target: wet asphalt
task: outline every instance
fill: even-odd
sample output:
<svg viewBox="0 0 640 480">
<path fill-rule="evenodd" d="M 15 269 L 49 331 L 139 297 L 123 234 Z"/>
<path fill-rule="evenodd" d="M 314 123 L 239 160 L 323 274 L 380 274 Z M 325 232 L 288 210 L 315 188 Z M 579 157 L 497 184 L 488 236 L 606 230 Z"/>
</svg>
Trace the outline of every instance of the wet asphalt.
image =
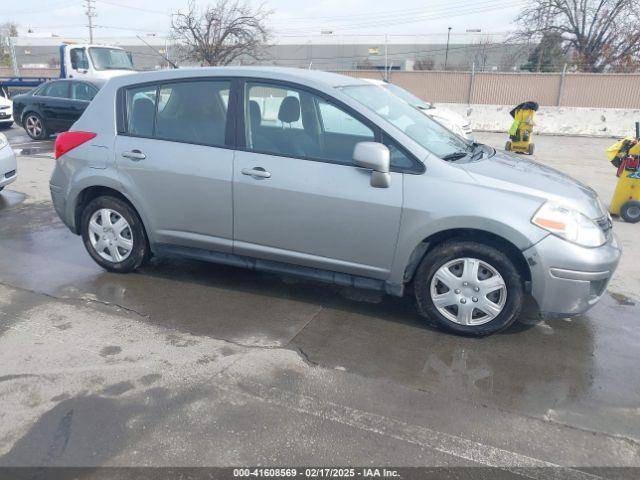
<svg viewBox="0 0 640 480">
<path fill-rule="evenodd" d="M 0 465 L 175 464 L 188 465 L 266 463 L 427 465 L 491 465 L 493 448 L 514 456 L 503 460 L 520 465 L 525 457 L 577 468 L 605 465 L 640 465 L 640 307 L 635 299 L 609 292 L 588 314 L 572 319 L 516 324 L 506 332 L 479 340 L 445 334 L 420 320 L 410 296 L 400 299 L 362 290 L 350 289 L 179 258 L 155 259 L 136 274 L 120 275 L 105 272 L 89 259 L 80 240 L 61 224 L 47 199 L 34 200 L 10 187 L 0 195 L 0 360 L 0 399 L 19 411 L 0 412 Z M 16 128 L 8 132 L 14 149 L 34 162 L 51 162 L 51 142 L 31 145 Z M 58 452 L 59 435 L 73 422 L 74 441 Z M 346 409 L 332 415 L 321 413 L 329 405 Z M 266 426 L 257 434 L 254 425 Z"/>
</svg>

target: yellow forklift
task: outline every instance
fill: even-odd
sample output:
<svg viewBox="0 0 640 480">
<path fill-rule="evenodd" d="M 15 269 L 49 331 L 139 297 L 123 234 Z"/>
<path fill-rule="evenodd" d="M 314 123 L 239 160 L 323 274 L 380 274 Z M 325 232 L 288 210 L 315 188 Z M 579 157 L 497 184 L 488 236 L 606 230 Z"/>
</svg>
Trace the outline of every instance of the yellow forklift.
<svg viewBox="0 0 640 480">
<path fill-rule="evenodd" d="M 636 138 L 628 137 L 617 142 L 607 149 L 607 155 L 609 160 L 617 169 L 618 182 L 611 202 L 610 211 L 611 215 L 618 215 L 623 218 L 626 222 L 632 223 L 636 223 L 640 221 L 640 122 L 636 122 Z"/>
<path fill-rule="evenodd" d="M 534 153 L 535 146 L 533 142 L 533 130 L 535 115 L 539 107 L 537 103 L 532 101 L 528 101 L 520 104 L 510 111 L 510 115 L 515 118 L 509 130 L 509 139 L 506 143 L 505 148 L 506 151 L 512 151 L 518 153 L 526 153 L 530 155 Z"/>
</svg>

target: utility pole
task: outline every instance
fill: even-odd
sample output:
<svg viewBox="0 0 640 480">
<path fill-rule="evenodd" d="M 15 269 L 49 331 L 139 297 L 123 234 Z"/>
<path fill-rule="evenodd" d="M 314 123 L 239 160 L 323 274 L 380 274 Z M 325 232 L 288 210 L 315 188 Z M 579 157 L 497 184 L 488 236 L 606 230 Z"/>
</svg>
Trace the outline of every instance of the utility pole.
<svg viewBox="0 0 640 480">
<path fill-rule="evenodd" d="M 385 38 L 384 57 L 384 80 L 388 82 L 388 34 L 385 34 Z"/>
<path fill-rule="evenodd" d="M 85 13 L 88 19 L 89 39 L 90 43 L 93 43 L 94 38 L 93 35 L 93 18 L 97 16 L 95 9 L 94 0 L 85 0 L 85 9 L 86 7 Z"/>
<path fill-rule="evenodd" d="M 448 56 L 449 47 L 450 39 L 450 35 L 452 28 L 453 27 L 448 27 L 447 39 L 446 48 L 444 65 L 444 69 L 445 71 L 447 70 Z"/>
</svg>

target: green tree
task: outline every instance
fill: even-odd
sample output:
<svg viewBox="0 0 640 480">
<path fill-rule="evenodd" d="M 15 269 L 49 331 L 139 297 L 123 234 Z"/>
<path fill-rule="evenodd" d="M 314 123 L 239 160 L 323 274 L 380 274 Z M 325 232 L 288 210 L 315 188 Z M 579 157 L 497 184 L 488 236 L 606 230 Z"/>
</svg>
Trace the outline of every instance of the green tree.
<svg viewBox="0 0 640 480">
<path fill-rule="evenodd" d="M 544 33 L 541 40 L 530 53 L 526 64 L 522 65 L 520 69 L 534 72 L 554 72 L 560 70 L 566 62 L 566 57 L 564 52 L 562 35 L 552 31 Z"/>
</svg>

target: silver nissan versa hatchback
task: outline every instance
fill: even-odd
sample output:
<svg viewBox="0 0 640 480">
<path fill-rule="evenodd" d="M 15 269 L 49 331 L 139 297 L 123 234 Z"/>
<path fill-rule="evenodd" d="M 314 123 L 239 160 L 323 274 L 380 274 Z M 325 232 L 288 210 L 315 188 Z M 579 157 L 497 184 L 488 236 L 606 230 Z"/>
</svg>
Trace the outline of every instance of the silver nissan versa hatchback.
<svg viewBox="0 0 640 480">
<path fill-rule="evenodd" d="M 399 297 L 411 288 L 421 316 L 459 334 L 486 335 L 505 329 L 521 316 L 525 304 L 542 317 L 572 316 L 586 311 L 601 298 L 622 254 L 612 231 L 612 222 L 593 190 L 565 175 L 530 160 L 462 139 L 385 89 L 357 79 L 324 72 L 280 68 L 226 67 L 161 71 L 111 78 L 70 131 L 56 138 L 56 166 L 50 182 L 53 203 L 63 222 L 81 237 L 91 257 L 108 271 L 131 272 L 154 255 L 179 255 L 258 270 L 293 274 L 341 285 L 377 289 Z"/>
</svg>

